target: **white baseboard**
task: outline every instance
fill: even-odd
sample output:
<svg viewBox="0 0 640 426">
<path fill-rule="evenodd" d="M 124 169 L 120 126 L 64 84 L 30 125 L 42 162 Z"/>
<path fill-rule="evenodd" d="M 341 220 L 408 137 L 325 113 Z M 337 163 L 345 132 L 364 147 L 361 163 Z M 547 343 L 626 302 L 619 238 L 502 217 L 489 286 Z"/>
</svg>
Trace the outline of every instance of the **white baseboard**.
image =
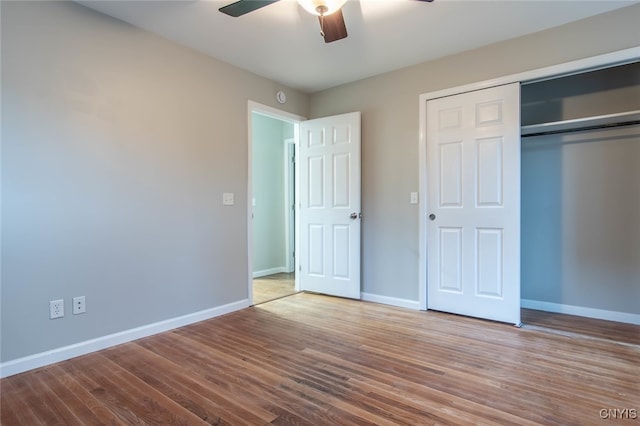
<svg viewBox="0 0 640 426">
<path fill-rule="evenodd" d="M 263 270 L 253 272 L 253 278 L 257 278 L 265 276 L 272 275 L 278 273 L 283 273 L 287 272 L 287 268 L 285 266 L 274 268 Z"/>
<path fill-rule="evenodd" d="M 521 307 L 524 308 L 544 311 L 557 313 L 561 313 L 586 317 L 606 320 L 640 325 L 640 314 L 629 313 L 592 308 L 546 302 L 533 300 L 521 299 Z"/>
<path fill-rule="evenodd" d="M 420 309 L 420 305 L 419 301 L 410 300 L 391 297 L 361 292 L 361 300 L 367 301 L 389 305 L 411 309 L 418 310 Z"/>
<path fill-rule="evenodd" d="M 248 299 L 240 301 L 158 322 L 97 338 L 17 359 L 0 364 L 0 378 L 2 378 L 76 357 L 117 345 L 205 320 L 236 311 L 250 306 Z"/>
</svg>

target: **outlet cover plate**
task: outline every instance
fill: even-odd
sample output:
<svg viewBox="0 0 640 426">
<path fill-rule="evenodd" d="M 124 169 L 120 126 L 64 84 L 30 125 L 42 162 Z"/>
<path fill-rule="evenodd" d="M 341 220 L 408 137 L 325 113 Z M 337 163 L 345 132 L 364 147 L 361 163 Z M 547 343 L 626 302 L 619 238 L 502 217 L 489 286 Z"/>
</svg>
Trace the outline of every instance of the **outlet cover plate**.
<svg viewBox="0 0 640 426">
<path fill-rule="evenodd" d="M 50 319 L 54 319 L 64 317 L 64 301 L 65 300 L 62 299 L 58 300 L 54 300 L 50 301 Z"/>
<path fill-rule="evenodd" d="M 75 297 L 72 299 L 73 305 L 73 313 L 74 315 L 81 314 L 86 312 L 86 301 L 85 296 L 78 296 L 80 297 Z"/>
</svg>

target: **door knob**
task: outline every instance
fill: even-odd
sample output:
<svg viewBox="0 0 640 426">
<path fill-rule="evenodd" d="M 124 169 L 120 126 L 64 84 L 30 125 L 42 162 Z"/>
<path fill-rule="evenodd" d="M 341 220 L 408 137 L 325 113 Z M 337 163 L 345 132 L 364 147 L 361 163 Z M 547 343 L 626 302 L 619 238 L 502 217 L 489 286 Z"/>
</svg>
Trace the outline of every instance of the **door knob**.
<svg viewBox="0 0 640 426">
<path fill-rule="evenodd" d="M 436 215 L 432 213 L 432 214 L 429 215 L 429 219 L 432 221 L 436 219 Z"/>
<path fill-rule="evenodd" d="M 354 212 L 350 214 L 350 219 L 356 219 L 358 218 L 358 214 Z"/>
</svg>

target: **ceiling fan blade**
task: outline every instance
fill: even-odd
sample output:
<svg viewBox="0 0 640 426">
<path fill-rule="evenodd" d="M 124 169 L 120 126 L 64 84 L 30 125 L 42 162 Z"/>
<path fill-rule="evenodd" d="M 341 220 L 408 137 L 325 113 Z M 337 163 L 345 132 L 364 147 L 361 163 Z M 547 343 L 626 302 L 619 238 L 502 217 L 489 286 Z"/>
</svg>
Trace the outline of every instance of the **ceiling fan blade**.
<svg viewBox="0 0 640 426">
<path fill-rule="evenodd" d="M 234 17 L 238 17 L 276 2 L 280 0 L 240 0 L 225 6 L 219 8 L 219 11 L 230 16 Z"/>
<path fill-rule="evenodd" d="M 343 17 L 342 10 L 339 10 L 330 15 L 319 18 L 321 24 L 321 28 L 324 34 L 325 43 L 328 43 L 348 37 L 345 22 Z"/>
</svg>

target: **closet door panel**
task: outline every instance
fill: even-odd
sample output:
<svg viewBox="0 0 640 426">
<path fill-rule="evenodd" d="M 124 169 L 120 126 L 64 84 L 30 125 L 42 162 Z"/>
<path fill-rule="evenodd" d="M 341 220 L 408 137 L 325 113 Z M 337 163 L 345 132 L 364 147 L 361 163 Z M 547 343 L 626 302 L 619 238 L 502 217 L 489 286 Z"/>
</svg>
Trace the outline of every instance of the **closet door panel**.
<svg viewBox="0 0 640 426">
<path fill-rule="evenodd" d="M 428 250 L 428 289 L 427 308 L 516 324 L 520 324 L 520 149 L 519 84 L 511 84 L 428 101 L 427 112 L 428 218 L 427 240 Z"/>
</svg>

